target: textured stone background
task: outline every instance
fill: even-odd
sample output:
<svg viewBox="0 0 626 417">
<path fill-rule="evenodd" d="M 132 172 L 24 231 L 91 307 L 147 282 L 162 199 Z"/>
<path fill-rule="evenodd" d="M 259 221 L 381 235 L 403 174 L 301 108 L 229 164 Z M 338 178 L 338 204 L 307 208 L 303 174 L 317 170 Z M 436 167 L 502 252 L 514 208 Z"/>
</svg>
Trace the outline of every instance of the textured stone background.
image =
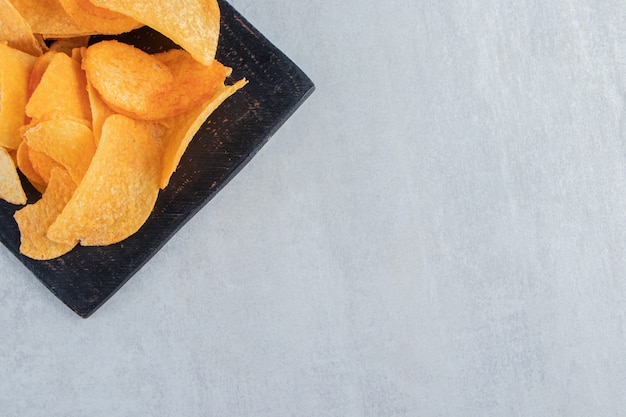
<svg viewBox="0 0 626 417">
<path fill-rule="evenodd" d="M 9 253 L 0 249 L 0 408 L 5 416 L 427 416 L 620 416 L 626 408 L 626 5 L 619 1 L 565 0 L 561 2 L 481 0 L 459 1 L 349 1 L 232 0 L 234 6 L 313 78 L 318 89 L 235 180 L 173 238 L 158 255 L 89 320 L 82 320 L 60 303 Z"/>
</svg>

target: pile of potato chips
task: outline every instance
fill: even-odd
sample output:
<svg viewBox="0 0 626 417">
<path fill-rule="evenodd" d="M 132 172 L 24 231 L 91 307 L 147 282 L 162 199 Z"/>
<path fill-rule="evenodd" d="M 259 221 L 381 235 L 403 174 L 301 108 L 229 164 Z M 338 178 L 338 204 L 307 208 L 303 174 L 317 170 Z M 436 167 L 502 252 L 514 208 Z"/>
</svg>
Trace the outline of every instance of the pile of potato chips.
<svg viewBox="0 0 626 417">
<path fill-rule="evenodd" d="M 136 232 L 150 215 L 160 190 L 166 187 L 190 141 L 207 117 L 226 99 L 246 84 L 245 78 L 231 85 L 224 85 L 231 70 L 215 60 L 221 13 L 216 0 L 0 0 L 0 198 L 17 205 L 24 205 L 14 216 L 21 233 L 21 253 L 34 259 L 47 260 L 63 255 L 79 244 L 87 246 L 115 244 Z M 150 55 L 132 46 L 111 39 L 88 45 L 89 36 L 95 34 L 117 34 L 129 31 L 145 24 L 167 36 L 183 48 Z M 28 205 L 18 173 L 18 169 L 43 196 L 36 202 Z"/>
</svg>

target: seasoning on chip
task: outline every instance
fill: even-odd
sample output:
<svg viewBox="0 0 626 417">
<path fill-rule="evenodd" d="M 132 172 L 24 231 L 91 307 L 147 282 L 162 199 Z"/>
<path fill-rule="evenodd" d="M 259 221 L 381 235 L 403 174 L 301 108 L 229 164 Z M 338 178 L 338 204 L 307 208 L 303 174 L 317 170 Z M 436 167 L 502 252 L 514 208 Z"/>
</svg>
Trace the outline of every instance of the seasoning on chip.
<svg viewBox="0 0 626 417">
<path fill-rule="evenodd" d="M 90 83 L 99 93 L 108 106 L 117 112 L 132 117 L 144 119 L 161 104 L 159 100 L 171 91 L 174 84 L 174 77 L 168 67 L 156 58 L 130 45 L 111 40 L 97 43 L 86 49 L 82 62 L 82 66 Z"/>
<path fill-rule="evenodd" d="M 155 103 L 154 110 L 147 116 L 151 120 L 158 120 L 173 117 L 191 110 L 212 98 L 223 84 L 225 80 L 231 73 L 231 69 L 214 60 L 210 65 L 204 65 L 195 60 L 186 50 L 174 49 L 153 55 L 166 65 L 172 73 L 174 78 L 174 84 L 170 92 L 159 99 L 159 104 Z"/>
</svg>

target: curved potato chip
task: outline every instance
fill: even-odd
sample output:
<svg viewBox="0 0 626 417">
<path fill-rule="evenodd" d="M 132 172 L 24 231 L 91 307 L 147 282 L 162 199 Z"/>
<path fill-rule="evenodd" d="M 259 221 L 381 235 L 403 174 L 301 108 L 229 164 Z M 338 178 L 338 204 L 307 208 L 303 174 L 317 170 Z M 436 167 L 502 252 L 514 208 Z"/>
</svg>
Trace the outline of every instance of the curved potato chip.
<svg viewBox="0 0 626 417">
<path fill-rule="evenodd" d="M 61 5 L 69 16 L 79 25 L 100 34 L 119 34 L 130 31 L 143 25 L 142 24 L 125 15 L 95 6 L 88 0 L 60 0 Z"/>
<path fill-rule="evenodd" d="M 153 56 L 148 54 L 133 46 L 112 40 L 97 43 L 87 48 L 82 61 L 82 66 L 86 73 L 87 79 L 100 94 L 103 100 L 115 111 L 130 117 L 139 117 L 150 112 L 159 99 L 171 91 L 175 79 L 167 66 Z"/>
<path fill-rule="evenodd" d="M 102 99 L 97 90 L 93 87 L 89 81 L 87 81 L 87 89 L 91 108 L 92 118 L 92 127 L 95 144 L 97 148 L 100 138 L 103 124 L 107 118 L 115 113 Z"/>
<path fill-rule="evenodd" d="M 210 65 L 216 54 L 220 28 L 220 10 L 217 0 L 163 0 L 152 2 L 148 5 L 145 1 L 127 0 L 90 0 L 94 5 L 124 14 L 156 30 L 169 38 L 184 49 L 190 52 L 195 59 L 206 65 Z"/>
<path fill-rule="evenodd" d="M 9 46 L 35 56 L 40 56 L 43 52 L 42 43 L 34 34 L 27 22 L 9 0 L 0 0 L 0 39 L 8 42 Z"/>
<path fill-rule="evenodd" d="M 170 178 L 175 171 L 186 149 L 198 130 L 212 112 L 224 102 L 229 97 L 248 83 L 244 78 L 233 85 L 227 86 L 221 85 L 213 98 L 206 103 L 191 111 L 163 122 L 168 128 L 163 140 L 164 148 L 162 162 L 162 175 L 160 181 L 160 188 L 163 189 L 168 185 Z"/>
<path fill-rule="evenodd" d="M 28 180 L 39 192 L 43 193 L 46 188 L 46 183 L 43 179 L 37 172 L 34 168 L 30 159 L 29 152 L 30 150 L 26 142 L 22 141 L 17 151 L 16 160 L 17 158 L 17 167 Z"/>
<path fill-rule="evenodd" d="M 95 145 L 92 131 L 83 124 L 74 120 L 51 120 L 39 123 L 23 132 L 23 138 L 31 150 L 44 153 L 67 169 L 74 181 L 79 184 L 88 168 L 95 151 Z"/>
<path fill-rule="evenodd" d="M 10 0 L 13 5 L 23 17 L 29 25 L 34 33 L 42 34 L 46 38 L 60 38 L 73 37 L 94 34 L 92 30 L 85 28 L 74 22 L 63 8 L 59 0 Z"/>
<path fill-rule="evenodd" d="M 26 204 L 26 196 L 22 187 L 17 170 L 12 158 L 9 153 L 4 147 L 0 147 L 0 197 L 6 201 L 13 204 Z"/>
<path fill-rule="evenodd" d="M 160 163 L 160 138 L 154 137 L 155 127 L 153 123 L 139 122 L 121 115 L 112 115 L 104 123 L 100 142 L 87 173 L 62 212 L 48 230 L 48 237 L 54 241 L 69 243 L 79 241 L 83 246 L 106 245 L 116 243 L 135 233 L 144 223 L 151 213 L 159 191 Z"/>
<path fill-rule="evenodd" d="M 174 78 L 174 84 L 170 91 L 157 99 L 152 105 L 150 110 L 140 117 L 145 120 L 157 120 L 169 118 L 193 109 L 213 96 L 218 89 L 223 86 L 225 78 L 233 71 L 216 60 L 208 66 L 202 64 L 197 61 L 185 50 L 173 49 L 166 52 L 153 55 L 166 65 L 172 73 Z"/>
<path fill-rule="evenodd" d="M 17 149 L 20 142 L 20 129 L 24 124 L 25 118 L 24 107 L 26 103 L 28 91 L 28 85 L 31 71 L 37 58 L 16 49 L 10 47 L 5 43 L 0 42 L 0 145 L 12 149 Z"/>
<path fill-rule="evenodd" d="M 44 74 L 50 63 L 54 57 L 58 52 L 50 50 L 44 54 L 38 57 L 34 64 L 30 74 L 28 88 L 28 97 L 30 98 L 32 94 L 36 88 L 39 84 Z"/>
<path fill-rule="evenodd" d="M 59 257 L 73 249 L 76 243 L 58 243 L 47 238 L 47 231 L 49 227 L 57 218 L 75 191 L 76 185 L 66 171 L 60 168 L 54 168 L 51 173 L 50 182 L 48 187 L 40 200 L 17 211 L 14 216 L 19 228 L 21 236 L 20 252 L 26 256 L 38 260 L 47 260 Z"/>
<path fill-rule="evenodd" d="M 41 177 L 45 186 L 49 183 L 51 172 L 53 168 L 63 168 L 62 165 L 57 162 L 45 153 L 44 152 L 36 151 L 30 148 L 29 147 L 28 154 L 29 158 L 31 162 L 31 165 L 36 173 Z"/>
<path fill-rule="evenodd" d="M 26 105 L 26 114 L 36 121 L 53 118 L 71 118 L 87 120 L 91 119 L 89 100 L 86 88 L 86 78 L 77 61 L 62 53 L 56 53 L 47 67 L 38 85 Z"/>
</svg>

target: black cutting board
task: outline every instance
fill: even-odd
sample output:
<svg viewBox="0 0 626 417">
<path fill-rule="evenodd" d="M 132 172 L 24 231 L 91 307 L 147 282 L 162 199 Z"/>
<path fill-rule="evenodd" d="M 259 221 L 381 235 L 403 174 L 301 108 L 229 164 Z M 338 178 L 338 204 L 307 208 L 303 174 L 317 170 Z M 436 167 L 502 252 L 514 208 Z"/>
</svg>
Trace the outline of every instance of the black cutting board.
<svg viewBox="0 0 626 417">
<path fill-rule="evenodd" d="M 231 82 L 245 77 L 250 82 L 231 97 L 207 119 L 190 144 L 167 188 L 161 192 L 151 216 L 137 233 L 120 243 L 104 247 L 78 247 L 62 257 L 48 261 L 36 261 L 19 254 L 20 236 L 13 215 L 18 207 L 0 200 L 0 240 L 50 291 L 81 317 L 87 318 L 105 302 L 132 276 L 249 161 L 285 121 L 314 90 L 314 84 L 295 64 L 271 43 L 225 1 L 219 1 L 221 12 L 221 29 L 217 59 L 233 69 Z M 114 38 L 153 53 L 176 47 L 170 40 L 146 27 Z M 40 196 L 25 182 L 25 189 L 31 203 Z"/>
</svg>

